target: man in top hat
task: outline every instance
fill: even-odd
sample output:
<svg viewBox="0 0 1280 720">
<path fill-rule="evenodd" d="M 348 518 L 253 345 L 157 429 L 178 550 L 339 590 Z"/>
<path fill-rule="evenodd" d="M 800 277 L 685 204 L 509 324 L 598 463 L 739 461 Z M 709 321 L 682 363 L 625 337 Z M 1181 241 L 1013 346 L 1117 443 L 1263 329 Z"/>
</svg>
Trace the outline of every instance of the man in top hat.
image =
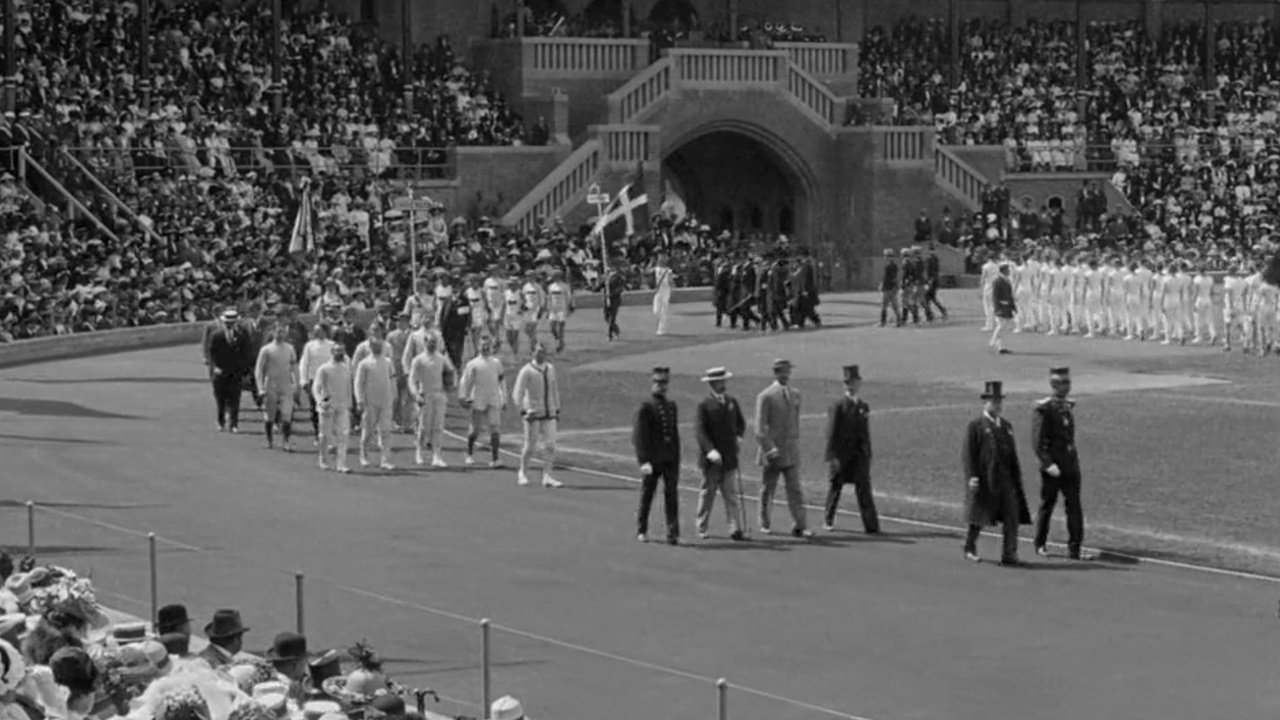
<svg viewBox="0 0 1280 720">
<path fill-rule="evenodd" d="M 272 665 L 276 672 L 288 680 L 290 687 L 289 696 L 298 699 L 304 698 L 308 687 L 308 662 L 311 656 L 308 650 L 306 637 L 300 634 L 291 632 L 283 632 L 276 635 L 271 648 L 267 653 L 266 658 Z"/>
<path fill-rule="evenodd" d="M 233 308 L 229 308 L 221 314 L 221 324 L 209 336 L 206 353 L 216 405 L 217 423 L 220 431 L 226 430 L 229 424 L 231 432 L 237 433 L 241 394 L 241 376 L 246 369 L 244 360 L 249 344 L 248 334 L 239 325 L 239 312 Z"/>
<path fill-rule="evenodd" d="M 1012 325 L 1014 316 L 1017 312 L 1017 306 L 1015 302 L 1012 284 L 1009 278 L 1010 270 L 1008 263 L 1002 263 L 999 267 L 998 273 L 991 286 L 991 295 L 994 306 L 995 323 L 989 343 L 990 347 L 1000 354 L 1007 354 L 1011 351 L 1004 348 L 1001 337 L 1005 330 Z"/>
<path fill-rule="evenodd" d="M 1050 369 L 1050 383 L 1053 393 L 1036 404 L 1033 416 L 1032 443 L 1040 463 L 1041 489 L 1041 503 L 1037 514 L 1034 545 L 1038 555 L 1047 555 L 1046 546 L 1051 518 L 1059 493 L 1063 496 L 1066 511 L 1068 532 L 1068 552 L 1071 559 L 1086 559 L 1082 552 L 1083 532 L 1083 516 L 1080 499 L 1081 485 L 1081 470 L 1075 442 L 1074 402 L 1068 399 L 1071 389 L 1070 369 L 1065 366 Z"/>
<path fill-rule="evenodd" d="M 677 407 L 667 396 L 671 371 L 663 366 L 653 369 L 651 397 L 642 402 L 634 421 L 632 440 L 642 479 L 642 489 L 637 519 L 638 539 L 642 542 L 647 542 L 649 515 L 658 483 L 662 482 L 668 544 L 676 545 L 679 541 L 678 485 L 680 462 L 680 442 Z"/>
<path fill-rule="evenodd" d="M 895 326 L 901 326 L 903 319 L 898 299 L 899 281 L 899 269 L 895 258 L 896 254 L 894 249 L 888 248 L 884 250 L 885 264 L 879 289 L 881 293 L 882 300 L 880 314 L 880 327 L 886 327 L 889 309 L 892 309 Z"/>
<path fill-rule="evenodd" d="M 696 416 L 695 429 L 699 450 L 699 465 L 703 472 L 696 517 L 699 537 L 706 539 L 708 526 L 717 491 L 723 496 L 727 521 L 731 531 L 731 540 L 744 541 L 746 524 L 742 501 L 743 495 L 740 472 L 739 449 L 747 426 L 737 399 L 726 394 L 726 382 L 734 376 L 725 367 L 710 368 L 701 379 L 709 385 L 711 394 L 699 403 Z"/>
<path fill-rule="evenodd" d="M 1018 525 L 1032 522 L 1025 496 L 1013 427 L 1002 415 L 1003 391 L 1000 381 L 987 381 L 981 397 L 985 402 L 983 415 L 969 423 L 962 451 L 962 463 L 966 480 L 965 515 L 968 528 L 964 546 L 965 557 L 974 563 L 982 560 L 977 553 L 977 540 L 983 526 L 1001 524 L 1003 532 L 1001 565 L 1017 565 Z"/>
<path fill-rule="evenodd" d="M 617 321 L 625 288 L 625 281 L 615 264 L 610 264 L 606 271 L 602 289 L 603 297 L 603 313 L 605 322 L 607 326 L 607 335 L 609 342 L 622 334 Z"/>
<path fill-rule="evenodd" d="M 842 488 L 847 484 L 853 484 L 865 533 L 878 534 L 880 530 L 878 517 L 871 486 L 870 470 L 872 451 L 869 427 L 869 406 L 858 394 L 862 380 L 858 364 L 843 367 L 845 393 L 829 407 L 825 459 L 828 465 L 829 489 L 825 504 L 824 529 L 833 531 Z"/>
<path fill-rule="evenodd" d="M 793 520 L 792 535 L 801 538 L 810 538 L 814 535 L 807 527 L 805 503 L 800 477 L 799 428 L 802 396 L 789 383 L 792 367 L 791 361 L 777 358 L 772 367 L 776 381 L 759 393 L 756 400 L 755 425 L 759 448 L 757 461 L 763 468 L 759 513 L 761 532 L 771 534 L 771 513 L 773 499 L 779 478 L 783 479 L 789 510 Z"/>
<path fill-rule="evenodd" d="M 183 634 L 189 637 L 191 633 L 191 628 L 187 608 L 181 604 L 170 604 L 160 608 L 157 614 L 157 620 L 155 628 L 156 635 L 161 636 L 173 633 Z"/>
<path fill-rule="evenodd" d="M 654 275 L 654 292 L 652 304 L 653 313 L 657 318 L 657 325 L 656 334 L 662 336 L 667 334 L 670 316 L 670 299 L 674 283 L 674 274 L 671 268 L 667 265 L 668 261 L 665 253 L 659 253 L 653 269 Z"/>
<path fill-rule="evenodd" d="M 196 656 L 208 663 L 215 670 L 234 664 L 242 651 L 243 643 L 243 636 L 250 628 L 243 626 L 239 611 L 232 609 L 221 609 L 216 611 L 211 622 L 204 629 L 209 644 Z"/>
<path fill-rule="evenodd" d="M 292 452 L 292 421 L 295 397 L 299 391 L 297 358 L 294 348 L 287 340 L 287 327 L 281 323 L 272 328 L 271 342 L 263 346 L 257 356 L 254 373 L 256 385 L 264 402 L 264 425 L 268 449 L 274 447 L 274 427 L 278 422 L 282 434 L 283 448 L 288 452 Z"/>
</svg>

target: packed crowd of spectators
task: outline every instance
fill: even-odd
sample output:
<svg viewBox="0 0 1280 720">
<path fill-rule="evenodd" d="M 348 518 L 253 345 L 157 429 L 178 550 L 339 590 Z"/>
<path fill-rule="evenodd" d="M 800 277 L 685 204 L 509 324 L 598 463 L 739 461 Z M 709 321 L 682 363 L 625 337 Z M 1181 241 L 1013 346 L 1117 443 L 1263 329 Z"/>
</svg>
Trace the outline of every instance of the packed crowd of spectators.
<svg viewBox="0 0 1280 720">
<path fill-rule="evenodd" d="M 414 690 L 395 681 L 384 669 L 384 662 L 368 642 L 316 652 L 302 633 L 276 633 L 265 652 L 250 649 L 267 645 L 266 639 L 251 631 L 235 608 L 215 610 L 210 621 L 196 626 L 185 605 L 171 604 L 159 608 L 154 625 L 111 616 L 98 602 L 93 582 L 62 566 L 38 565 L 30 557 L 17 562 L 0 550 L 0 717 L 4 720 L 74 720 L 126 718 L 130 720 L 349 720 L 353 718 L 384 718 L 388 720 L 423 720 L 428 697 L 439 701 L 432 690 Z M 507 695 L 492 703 L 490 718 L 512 720 L 525 716 L 520 702 Z"/>
</svg>

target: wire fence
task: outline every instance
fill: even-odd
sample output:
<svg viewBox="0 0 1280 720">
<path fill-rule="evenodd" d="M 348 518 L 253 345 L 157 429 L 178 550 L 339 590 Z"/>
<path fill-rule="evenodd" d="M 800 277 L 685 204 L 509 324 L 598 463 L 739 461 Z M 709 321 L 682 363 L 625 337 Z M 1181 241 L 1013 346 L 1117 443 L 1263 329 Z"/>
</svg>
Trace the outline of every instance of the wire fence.
<svg viewBox="0 0 1280 720">
<path fill-rule="evenodd" d="M 429 687 L 441 699 L 431 712 L 458 717 L 483 717 L 494 699 L 509 694 L 522 700 L 531 719 L 549 720 L 606 714 L 619 720 L 665 717 L 746 720 L 867 720 L 859 716 L 645 658 L 665 656 L 662 641 L 638 627 L 608 634 L 626 638 L 628 649 L 602 649 L 591 643 L 591 607 L 565 608 L 585 619 L 550 635 L 434 605 L 429 599 L 434 577 L 429 557 L 417 568 L 382 567 L 372 558 L 344 581 L 334 579 L 322 568 L 289 568 L 272 561 L 290 549 L 256 544 L 252 556 L 228 547 L 199 546 L 111 521 L 116 508 L 100 507 L 93 517 L 55 503 L 0 504 L 0 546 L 91 578 L 101 604 L 132 616 L 152 620 L 162 604 L 183 603 L 195 618 L 209 617 L 219 607 L 240 607 L 250 628 L 245 650 L 259 649 L 274 632 L 287 629 L 306 634 L 312 648 L 344 647 L 367 638 L 387 661 L 388 674 L 405 687 Z M 315 546 L 316 536 L 283 520 L 281 530 L 297 529 L 297 533 L 270 533 L 275 542 Z M 331 542 L 352 542 L 354 538 L 334 538 Z M 397 592 L 415 595 L 417 599 L 396 596 Z"/>
</svg>

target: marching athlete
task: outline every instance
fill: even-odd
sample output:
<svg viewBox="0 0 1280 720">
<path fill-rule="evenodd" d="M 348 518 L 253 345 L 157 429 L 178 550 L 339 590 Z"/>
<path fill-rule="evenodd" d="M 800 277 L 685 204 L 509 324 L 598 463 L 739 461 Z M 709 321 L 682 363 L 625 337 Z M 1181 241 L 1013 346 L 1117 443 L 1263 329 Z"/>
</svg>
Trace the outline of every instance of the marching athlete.
<svg viewBox="0 0 1280 720">
<path fill-rule="evenodd" d="M 980 284 L 981 297 L 984 314 L 983 332 L 992 332 L 995 327 L 995 307 L 991 295 L 992 286 L 999 272 L 999 265 L 996 260 L 994 253 L 990 253 L 981 267 Z"/>
<path fill-rule="evenodd" d="M 603 288 L 603 309 L 604 319 L 606 323 L 608 340 L 613 340 L 621 335 L 621 331 L 617 321 L 625 286 L 625 282 L 621 274 L 612 264 L 606 272 Z M 733 320 L 731 315 L 731 325 Z"/>
<path fill-rule="evenodd" d="M 518 358 L 520 345 L 520 333 L 524 329 L 526 309 L 524 303 L 524 297 L 521 291 L 519 280 L 513 276 L 509 278 L 507 288 L 504 292 L 503 326 L 508 347 L 512 350 L 513 357 Z"/>
<path fill-rule="evenodd" d="M 298 391 L 298 364 L 294 347 L 287 341 L 288 327 L 278 323 L 272 330 L 271 341 L 262 347 L 257 356 L 254 373 L 257 388 L 263 399 L 264 423 L 267 447 L 274 448 L 274 427 L 278 423 L 281 430 L 283 447 L 286 452 L 292 452 L 292 420 L 295 396 Z"/>
<path fill-rule="evenodd" d="M 541 320 L 546 316 L 548 310 L 547 305 L 546 292 L 541 283 L 537 273 L 531 271 L 526 274 L 526 281 L 521 289 L 524 308 L 524 330 L 531 348 L 538 343 L 538 331 Z"/>
<path fill-rule="evenodd" d="M 478 274 L 468 276 L 468 286 L 464 293 L 469 307 L 471 318 L 469 332 L 473 352 L 479 355 L 480 339 L 488 334 L 489 322 L 488 304 L 481 278 Z"/>
<path fill-rule="evenodd" d="M 503 365 L 500 359 L 493 354 L 492 341 L 487 335 L 480 339 L 479 354 L 468 362 L 462 372 L 459 384 L 459 397 L 463 407 L 469 409 L 470 417 L 465 465 L 473 466 L 475 445 L 482 429 L 488 430 L 491 450 L 491 468 L 501 467 L 500 456 L 500 436 L 502 412 L 506 405 L 506 394 Z"/>
<path fill-rule="evenodd" d="M 654 279 L 653 312 L 657 319 L 657 327 L 656 334 L 662 336 L 667 334 L 670 315 L 670 299 L 674 281 L 673 271 L 667 265 L 667 256 L 663 253 L 659 253 L 654 269 Z"/>
<path fill-rule="evenodd" d="M 394 364 L 386 354 L 386 348 L 382 338 L 374 337 L 369 342 L 369 354 L 356 366 L 354 382 L 354 398 L 361 417 L 361 435 L 359 451 L 359 461 L 362 467 L 368 467 L 370 463 L 367 452 L 371 439 L 375 439 L 380 455 L 379 466 L 386 471 L 395 468 L 390 462 L 391 444 L 390 431 L 392 422 L 391 418 L 396 398 L 396 385 Z"/>
<path fill-rule="evenodd" d="M 1224 277 L 1224 287 L 1222 304 L 1224 352 L 1230 352 L 1232 347 L 1232 339 L 1243 320 L 1245 285 L 1243 276 L 1247 271 L 1241 264 L 1228 269 Z"/>
<path fill-rule="evenodd" d="M 504 315 L 506 306 L 505 299 L 505 289 L 506 285 L 502 279 L 498 267 L 494 266 L 489 276 L 485 279 L 483 287 L 487 312 L 488 330 L 493 346 L 494 353 L 498 351 L 502 345 Z"/>
<path fill-rule="evenodd" d="M 560 270 L 555 270 L 552 275 L 552 280 L 547 289 L 546 296 L 547 314 L 551 335 L 557 341 L 556 354 L 563 352 L 566 346 L 565 334 L 567 318 L 573 311 L 573 300 L 572 291 L 569 285 L 564 279 L 564 273 Z"/>
<path fill-rule="evenodd" d="M 336 471 L 348 474 L 347 456 L 349 447 L 350 424 L 353 406 L 353 380 L 349 365 L 346 361 L 346 351 L 341 343 L 333 343 L 331 359 L 318 369 L 312 389 L 314 402 L 318 406 L 321 420 L 321 438 L 318 448 L 320 469 L 329 469 L 327 457 L 330 446 L 335 450 Z"/>
<path fill-rule="evenodd" d="M 518 485 L 529 485 L 527 471 L 529 462 L 541 440 L 544 451 L 543 487 L 558 488 L 563 485 L 551 476 L 555 461 L 556 431 L 561 406 L 558 382 L 554 366 L 547 361 L 547 353 L 545 345 L 539 342 L 533 346 L 531 360 L 520 370 L 513 389 L 512 400 L 520 410 L 524 424 L 524 438 L 518 474 Z"/>
<path fill-rule="evenodd" d="M 1192 343 L 1196 345 L 1204 344 L 1206 340 L 1209 345 L 1214 345 L 1217 341 L 1217 327 L 1213 316 L 1214 310 L 1214 279 L 1208 275 L 1206 266 L 1201 263 L 1192 281 L 1191 288 L 1193 299 L 1194 318 L 1193 323 L 1195 329 Z"/>
<path fill-rule="evenodd" d="M 426 340 L 426 346 L 423 352 L 415 357 L 410 365 L 409 386 L 419 409 L 418 430 L 416 439 L 415 460 L 416 465 L 425 465 L 425 449 L 430 448 L 432 452 L 431 466 L 437 468 L 449 467 L 441 455 L 441 438 L 443 434 L 447 402 L 447 394 L 453 387 L 455 372 L 449 358 L 440 352 L 440 340 L 436 335 L 429 335 Z"/>
</svg>

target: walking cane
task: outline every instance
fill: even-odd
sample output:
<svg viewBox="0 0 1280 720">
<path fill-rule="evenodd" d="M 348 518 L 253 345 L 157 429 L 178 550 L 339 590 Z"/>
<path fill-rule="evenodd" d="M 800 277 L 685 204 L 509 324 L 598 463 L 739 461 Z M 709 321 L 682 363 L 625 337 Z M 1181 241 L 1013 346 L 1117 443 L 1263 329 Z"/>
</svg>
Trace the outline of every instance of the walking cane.
<svg viewBox="0 0 1280 720">
<path fill-rule="evenodd" d="M 747 512 L 745 506 L 745 495 L 743 482 L 740 468 L 734 471 L 734 479 L 738 494 L 740 521 L 739 527 L 745 537 L 750 537 L 750 532 L 747 523 Z"/>
</svg>

